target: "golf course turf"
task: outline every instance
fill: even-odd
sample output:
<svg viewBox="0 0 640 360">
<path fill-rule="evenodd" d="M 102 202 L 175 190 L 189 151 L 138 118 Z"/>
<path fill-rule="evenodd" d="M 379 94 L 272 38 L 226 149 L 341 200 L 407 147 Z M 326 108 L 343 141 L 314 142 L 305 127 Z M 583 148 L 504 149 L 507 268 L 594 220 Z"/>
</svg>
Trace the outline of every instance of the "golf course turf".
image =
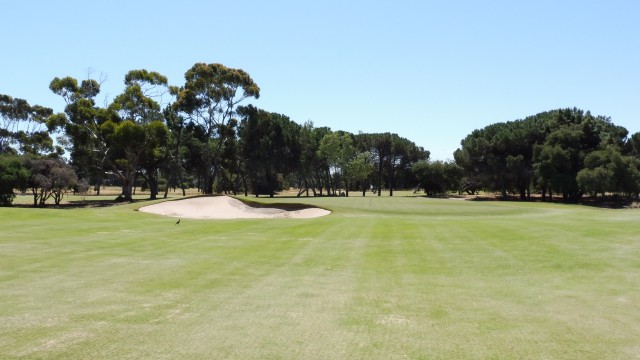
<svg viewBox="0 0 640 360">
<path fill-rule="evenodd" d="M 640 358 L 640 209 L 613 210 L 562 204 L 488 201 L 481 202 L 413 197 L 352 197 L 256 199 L 266 203 L 304 203 L 331 210 L 331 215 L 312 219 L 183 220 L 177 226 L 174 218 L 135 211 L 149 201 L 106 207 L 56 209 L 0 208 L 0 358 L 167 359 L 628 359 Z"/>
</svg>

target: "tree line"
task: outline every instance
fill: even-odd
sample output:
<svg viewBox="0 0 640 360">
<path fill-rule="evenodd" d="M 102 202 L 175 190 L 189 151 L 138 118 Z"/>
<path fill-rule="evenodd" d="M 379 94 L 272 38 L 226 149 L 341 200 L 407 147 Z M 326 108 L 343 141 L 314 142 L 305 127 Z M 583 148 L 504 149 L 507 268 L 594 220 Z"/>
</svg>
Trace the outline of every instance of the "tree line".
<svg viewBox="0 0 640 360">
<path fill-rule="evenodd" d="M 101 107 L 96 101 L 102 83 L 89 77 L 81 82 L 71 77 L 54 78 L 48 87 L 66 103 L 64 112 L 55 113 L 52 109 L 0 94 L 0 204 L 11 204 L 16 190 L 32 193 L 34 206 L 42 206 L 49 198 L 58 204 L 68 190 L 86 192 L 91 186 L 99 193 L 101 186 L 108 184 L 122 186 L 120 200 L 131 201 L 136 186 L 147 187 L 153 200 L 170 189 L 198 188 L 204 194 L 227 192 L 271 196 L 288 187 L 299 189 L 298 196 L 349 195 L 351 191 L 380 193 L 387 188 L 391 196 L 396 188 L 413 188 L 434 196 L 451 192 L 475 194 L 480 191 L 494 192 L 506 198 L 513 194 L 526 201 L 538 193 L 542 199 L 560 198 L 572 202 L 579 201 L 585 194 L 593 196 L 609 194 L 637 198 L 640 191 L 640 133 L 630 135 L 625 128 L 612 123 L 611 119 L 574 108 L 552 110 L 517 120 L 492 124 L 473 131 L 462 140 L 451 161 L 429 161 L 429 151 L 394 133 L 353 133 L 315 126 L 310 120 L 300 125 L 285 115 L 257 108 L 245 102 L 260 97 L 260 88 L 246 72 L 219 64 L 196 63 L 186 72 L 184 85 L 174 86 L 160 73 L 134 69 L 125 75 L 123 92 Z"/>
<path fill-rule="evenodd" d="M 52 197 L 57 205 L 68 190 L 84 192 L 92 185 L 98 193 L 104 184 L 116 184 L 123 188 L 118 200 L 131 201 L 136 185 L 147 187 L 153 200 L 163 191 L 165 198 L 170 188 L 196 187 L 204 194 L 228 192 L 271 196 L 289 186 L 299 189 L 298 196 L 349 195 L 350 189 L 365 192 L 373 189 L 380 196 L 383 188 L 392 194 L 395 188 L 416 186 L 418 180 L 412 170 L 413 163 L 429 160 L 429 152 L 407 139 L 392 133 L 351 133 L 315 126 L 311 121 L 299 125 L 285 115 L 260 109 L 243 102 L 260 96 L 260 88 L 246 72 L 219 64 L 197 63 L 185 73 L 183 86 L 172 86 L 162 74 L 141 69 L 128 72 L 124 80 L 124 91 L 104 106 L 97 105 L 96 98 L 100 92 L 100 82 L 90 78 L 80 81 L 72 77 L 54 78 L 48 87 L 66 103 L 63 113 L 54 113 L 52 109 L 37 105 L 32 106 L 25 100 L 0 94 L 0 204 L 12 204 L 16 190 L 33 194 L 35 206 L 41 206 Z"/>
<path fill-rule="evenodd" d="M 493 124 L 472 132 L 461 141 L 461 147 L 454 152 L 455 163 L 448 165 L 457 167 L 463 182 L 455 185 L 471 193 L 480 189 L 494 191 L 506 197 L 511 193 L 522 199 L 531 199 L 532 192 L 541 194 L 542 199 L 553 198 L 554 194 L 567 201 L 577 202 L 585 195 L 595 196 L 609 194 L 637 198 L 640 191 L 640 132 L 629 137 L 627 128 L 615 125 L 609 117 L 593 115 L 577 108 L 567 108 L 540 113 L 521 120 Z"/>
</svg>

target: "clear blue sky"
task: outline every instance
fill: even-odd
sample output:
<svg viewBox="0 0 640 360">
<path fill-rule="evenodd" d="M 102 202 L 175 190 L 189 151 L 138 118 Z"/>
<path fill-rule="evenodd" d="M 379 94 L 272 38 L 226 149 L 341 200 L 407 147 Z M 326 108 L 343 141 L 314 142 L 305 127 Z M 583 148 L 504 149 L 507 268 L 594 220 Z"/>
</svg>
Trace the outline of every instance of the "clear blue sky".
<svg viewBox="0 0 640 360">
<path fill-rule="evenodd" d="M 72 76 L 83 80 L 90 69 L 95 77 L 106 76 L 101 99 L 112 99 L 123 90 L 123 77 L 129 70 L 142 68 L 166 75 L 172 85 L 183 85 L 185 72 L 196 62 L 217 63 L 247 71 L 261 88 L 261 98 L 250 102 L 263 109 L 287 115 L 299 124 L 311 119 L 315 125 L 353 132 L 395 132 L 432 152 L 432 159 L 449 160 L 462 139 L 473 130 L 494 123 L 524 118 L 539 112 L 564 107 L 576 107 L 609 117 L 633 133 L 640 131 L 640 2 L 635 0 L 584 1 L 331 1 L 129 1 L 21 1 L 5 1 L 1 8 L 2 54 L 0 58 L 0 92 L 61 111 L 64 103 L 47 89 L 52 77 Z"/>
</svg>

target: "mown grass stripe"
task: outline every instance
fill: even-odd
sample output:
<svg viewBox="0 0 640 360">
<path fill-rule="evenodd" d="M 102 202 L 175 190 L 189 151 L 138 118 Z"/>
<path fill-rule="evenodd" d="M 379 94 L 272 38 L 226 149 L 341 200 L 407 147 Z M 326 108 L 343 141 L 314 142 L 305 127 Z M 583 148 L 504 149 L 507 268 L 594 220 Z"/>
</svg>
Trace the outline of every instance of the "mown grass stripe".
<svg viewBox="0 0 640 360">
<path fill-rule="evenodd" d="M 305 203 L 331 209 L 333 214 L 319 219 L 239 220 L 185 220 L 177 227 L 174 219 L 134 211 L 141 203 L 101 208 L 56 210 L 48 209 L 0 208 L 0 358 L 385 358 L 471 359 L 484 358 L 633 358 L 640 350 L 640 292 L 640 213 L 636 210 L 604 210 L 565 205 L 533 203 L 475 202 L 405 197 L 352 197 L 348 198 L 256 199 L 262 202 Z"/>
</svg>

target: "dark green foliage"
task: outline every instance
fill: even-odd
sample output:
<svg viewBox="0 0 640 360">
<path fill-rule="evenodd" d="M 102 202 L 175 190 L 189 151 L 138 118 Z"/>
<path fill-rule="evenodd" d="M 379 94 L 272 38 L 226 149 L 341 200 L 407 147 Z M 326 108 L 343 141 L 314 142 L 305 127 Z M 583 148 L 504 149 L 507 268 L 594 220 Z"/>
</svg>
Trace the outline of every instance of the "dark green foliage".
<svg viewBox="0 0 640 360">
<path fill-rule="evenodd" d="M 243 117 L 239 129 L 241 155 L 252 191 L 255 195 L 266 194 L 272 197 L 281 188 L 282 176 L 295 171 L 300 159 L 300 144 L 298 138 L 300 131 L 300 126 L 293 122 L 286 116 L 261 110 L 250 105 L 245 107 L 241 107 L 238 112 Z"/>
<path fill-rule="evenodd" d="M 158 192 L 157 180 L 158 170 L 166 153 L 163 147 L 167 142 L 168 132 L 164 124 L 160 106 L 154 98 L 167 91 L 167 78 L 157 73 L 144 70 L 132 70 L 125 76 L 125 91 L 116 97 L 107 108 L 96 107 L 94 98 L 100 91 L 99 83 L 93 79 L 85 80 L 79 85 L 76 79 L 70 77 L 54 78 L 50 84 L 50 90 L 63 97 L 67 104 L 64 114 L 57 114 L 50 117 L 48 122 L 64 127 L 71 149 L 71 160 L 81 178 L 89 179 L 99 187 L 107 170 L 116 176 L 122 185 L 122 193 L 121 198 L 127 201 L 131 200 L 134 179 L 137 174 L 145 178 L 151 187 L 151 197 L 155 198 Z"/>
<path fill-rule="evenodd" d="M 450 191 L 459 191 L 461 188 L 461 179 L 462 169 L 453 162 L 435 161 L 431 162 L 423 160 L 416 163 L 412 166 L 412 170 L 419 182 L 419 187 L 423 189 L 428 196 L 433 196 L 446 193 Z"/>
<path fill-rule="evenodd" d="M 125 90 L 103 107 L 96 104 L 96 97 L 100 92 L 100 83 L 93 79 L 79 81 L 71 77 L 54 78 L 49 85 L 50 90 L 63 98 L 66 104 L 64 112 L 54 114 L 50 109 L 29 105 L 23 100 L 1 95 L 0 153 L 22 153 L 37 156 L 61 157 L 62 147 L 54 148 L 50 133 L 62 128 L 63 134 L 57 141 L 70 152 L 70 162 L 79 177 L 98 189 L 105 182 L 115 182 L 122 187 L 121 200 L 132 200 L 134 183 L 149 187 L 152 199 L 158 195 L 160 183 L 166 185 L 165 190 L 188 183 L 207 193 L 247 191 L 272 195 L 284 186 L 297 186 L 303 192 L 324 195 L 348 194 L 350 189 L 366 189 L 374 183 L 379 194 L 384 186 L 393 195 L 394 188 L 413 187 L 418 181 L 411 169 L 412 163 L 428 159 L 429 153 L 412 142 L 393 133 L 355 135 L 322 127 L 316 128 L 309 122 L 302 127 L 285 116 L 248 106 L 237 112 L 241 102 L 248 98 L 259 98 L 260 89 L 246 72 L 219 64 L 196 63 L 185 74 L 185 83 L 182 87 L 169 86 L 167 77 L 144 69 L 128 71 L 124 79 Z M 29 164 L 35 174 L 31 182 L 35 205 L 42 204 L 50 197 L 60 200 L 47 182 L 51 172 L 41 168 L 45 163 L 34 162 Z M 167 93 L 174 97 L 174 103 L 161 105 L 159 97 Z M 23 124 L 37 125 L 25 130 Z"/>
<path fill-rule="evenodd" d="M 348 196 L 349 185 L 355 177 L 350 171 L 350 165 L 354 160 L 356 156 L 356 150 L 354 146 L 353 137 L 351 134 L 341 131 L 327 133 L 320 141 L 318 149 L 318 155 L 329 167 L 330 189 L 335 196 L 338 190 L 344 187 L 345 191 L 344 195 Z"/>
<path fill-rule="evenodd" d="M 622 152 L 634 153 L 638 147 L 633 137 L 627 141 L 627 130 L 613 124 L 609 118 L 595 115 L 575 108 L 550 111 L 512 122 L 492 124 L 482 129 L 474 131 L 461 142 L 461 147 L 454 154 L 456 162 L 464 171 L 464 176 L 469 184 L 475 183 L 487 190 L 498 191 L 505 197 L 510 192 L 517 192 L 523 200 L 529 198 L 532 189 L 540 191 L 543 197 L 561 194 L 564 200 L 578 201 L 585 191 L 591 193 L 622 192 L 632 195 L 638 186 L 634 179 L 637 169 L 632 158 L 622 158 Z M 609 156 L 602 155 L 606 148 Z M 600 161 L 595 158 L 606 159 Z"/>
<path fill-rule="evenodd" d="M 322 156 L 319 151 L 320 143 L 325 136 L 331 133 L 331 129 L 327 127 L 314 127 L 312 122 L 307 122 L 302 127 L 300 131 L 300 143 L 301 147 L 300 160 L 300 165 L 298 169 L 300 187 L 301 191 L 305 190 L 308 197 L 310 188 L 314 195 L 323 195 L 323 189 L 327 189 L 327 195 L 331 186 L 331 182 L 329 178 L 330 169 L 326 158 Z"/>
<path fill-rule="evenodd" d="M 430 153 L 409 140 L 392 133 L 377 133 L 375 134 L 359 134 L 356 138 L 357 148 L 361 151 L 368 151 L 371 155 L 376 171 L 376 176 L 374 182 L 379 197 L 385 182 L 389 191 L 390 196 L 393 196 L 393 191 L 398 183 L 398 180 L 397 175 L 403 171 L 410 168 L 413 163 L 422 160 L 427 160 Z M 409 184 L 405 184 L 399 187 L 405 187 Z"/>
<path fill-rule="evenodd" d="M 0 205 L 6 206 L 11 204 L 15 196 L 14 190 L 26 190 L 30 174 L 27 168 L 23 164 L 23 160 L 21 157 L 14 155 L 0 155 Z"/>
<path fill-rule="evenodd" d="M 205 193 L 212 193 L 214 189 L 214 183 L 220 171 L 231 171 L 231 169 L 220 169 L 224 162 L 224 146 L 227 140 L 235 135 L 235 124 L 234 119 L 236 108 L 241 102 L 250 97 L 259 98 L 260 90 L 248 74 L 240 69 L 228 68 L 221 64 L 213 64 L 197 63 L 185 73 L 185 85 L 180 88 L 170 88 L 177 99 L 173 106 L 175 110 L 182 114 L 198 127 L 205 132 L 206 144 L 200 147 L 202 159 L 198 160 L 201 164 L 199 174 L 204 183 L 202 187 Z"/>
<path fill-rule="evenodd" d="M 34 156 L 43 155 L 54 153 L 61 155 L 64 151 L 60 148 L 55 148 L 50 133 L 55 131 L 58 124 L 55 122 L 47 122 L 48 118 L 52 115 L 52 109 L 37 105 L 32 106 L 25 100 L 5 95 L 0 94 L 0 154 L 7 153 L 20 153 Z M 13 147 L 17 144 L 17 148 Z"/>
<path fill-rule="evenodd" d="M 87 179 L 91 184 L 95 184 L 99 190 L 104 178 L 106 171 L 110 171 L 120 178 L 120 174 L 110 157 L 115 152 L 110 150 L 107 142 L 109 137 L 114 131 L 115 125 L 119 120 L 117 114 L 109 109 L 97 107 L 94 98 L 100 93 L 100 87 L 98 81 L 91 79 L 82 81 L 79 86 L 76 79 L 69 77 L 60 78 L 56 77 L 51 82 L 49 87 L 52 92 L 62 97 L 66 103 L 64 113 L 53 114 L 48 121 L 56 124 L 63 129 L 70 154 L 70 161 L 76 170 L 79 177 Z"/>
<path fill-rule="evenodd" d="M 581 189 L 594 195 L 601 194 L 608 192 L 620 192 L 626 194 L 637 194 L 640 190 L 640 175 L 637 158 L 630 156 L 623 156 L 615 145 L 610 145 L 603 149 L 591 152 L 585 158 L 585 167 L 577 173 L 576 180 Z"/>
</svg>

